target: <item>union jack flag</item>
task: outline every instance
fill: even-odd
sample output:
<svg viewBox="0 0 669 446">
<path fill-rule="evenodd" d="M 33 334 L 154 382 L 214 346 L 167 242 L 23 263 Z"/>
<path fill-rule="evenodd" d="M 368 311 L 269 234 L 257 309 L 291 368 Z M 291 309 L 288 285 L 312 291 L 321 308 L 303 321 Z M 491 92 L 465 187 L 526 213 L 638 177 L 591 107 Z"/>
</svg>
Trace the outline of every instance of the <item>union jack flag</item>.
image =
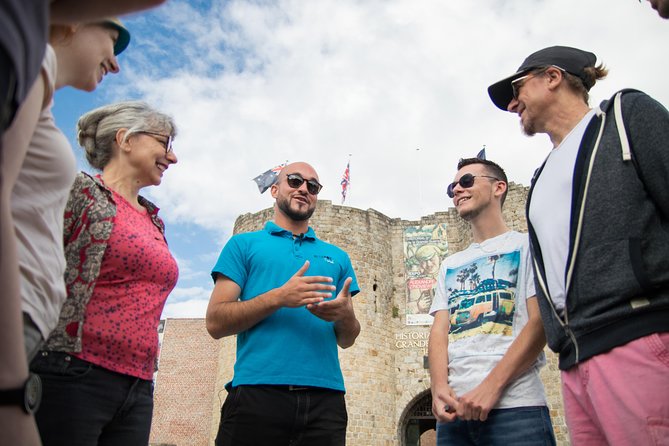
<svg viewBox="0 0 669 446">
<path fill-rule="evenodd" d="M 347 166 L 342 176 L 341 184 L 342 188 L 342 204 L 343 204 L 346 198 L 347 193 L 350 186 L 350 159 L 347 164 Z"/>
</svg>

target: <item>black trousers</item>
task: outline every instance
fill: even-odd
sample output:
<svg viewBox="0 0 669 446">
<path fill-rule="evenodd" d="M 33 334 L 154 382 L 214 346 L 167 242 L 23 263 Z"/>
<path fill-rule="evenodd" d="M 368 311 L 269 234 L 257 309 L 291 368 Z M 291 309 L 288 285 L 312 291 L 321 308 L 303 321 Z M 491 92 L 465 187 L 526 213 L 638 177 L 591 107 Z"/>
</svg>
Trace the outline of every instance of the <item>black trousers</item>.
<svg viewBox="0 0 669 446">
<path fill-rule="evenodd" d="M 290 386 L 257 386 L 238 386 L 230 390 L 221 410 L 221 420 L 216 441 L 216 446 L 345 446 L 348 416 L 346 410 L 344 392 L 321 388 Z"/>
<path fill-rule="evenodd" d="M 144 446 L 148 445 L 153 407 L 153 382 L 111 371 L 65 353 L 57 352 L 40 352 L 31 364 L 31 370 L 40 376 L 43 386 L 43 394 L 42 403 L 35 415 L 43 446 Z"/>
</svg>

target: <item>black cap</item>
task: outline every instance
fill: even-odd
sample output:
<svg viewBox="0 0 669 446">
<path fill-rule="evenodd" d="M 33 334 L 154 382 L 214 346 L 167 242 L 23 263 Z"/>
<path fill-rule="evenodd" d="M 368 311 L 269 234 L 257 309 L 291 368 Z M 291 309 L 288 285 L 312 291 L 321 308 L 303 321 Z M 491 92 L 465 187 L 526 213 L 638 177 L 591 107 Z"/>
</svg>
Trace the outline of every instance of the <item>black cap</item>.
<svg viewBox="0 0 669 446">
<path fill-rule="evenodd" d="M 508 105 L 511 101 L 513 97 L 511 82 L 535 68 L 554 65 L 573 75 L 582 79 L 587 90 L 593 85 L 588 85 L 587 77 L 585 73 L 584 69 L 588 67 L 594 67 L 597 59 L 595 54 L 575 48 L 563 46 L 552 46 L 538 51 L 527 57 L 514 74 L 493 84 L 488 87 L 488 93 L 493 103 L 502 110 L 506 111 Z"/>
</svg>

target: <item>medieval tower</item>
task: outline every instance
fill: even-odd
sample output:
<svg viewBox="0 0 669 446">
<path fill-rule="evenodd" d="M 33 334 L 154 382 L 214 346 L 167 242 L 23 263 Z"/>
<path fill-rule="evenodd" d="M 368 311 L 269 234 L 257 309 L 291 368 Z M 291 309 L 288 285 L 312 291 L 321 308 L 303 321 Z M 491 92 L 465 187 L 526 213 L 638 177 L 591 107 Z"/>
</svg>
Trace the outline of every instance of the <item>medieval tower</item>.
<svg viewBox="0 0 669 446">
<path fill-rule="evenodd" d="M 372 209 L 366 210 L 334 205 L 329 201 L 321 200 L 311 220 L 311 224 L 319 238 L 343 248 L 350 256 L 361 290 L 354 298 L 355 311 L 363 329 L 354 346 L 339 353 L 347 391 L 346 398 L 349 419 L 347 441 L 348 446 L 434 445 L 434 418 L 431 413 L 430 379 L 427 352 L 431 318 L 427 313 L 438 266 L 443 257 L 466 248 L 471 242 L 471 230 L 453 209 L 426 216 L 417 221 L 409 221 L 388 217 Z M 165 325 L 155 397 L 154 419 L 151 436 L 151 445 L 212 445 L 217 431 L 221 405 L 225 398 L 224 385 L 231 379 L 235 355 L 235 336 L 215 341 L 208 336 L 202 319 L 168 319 Z M 547 363 L 542 373 L 558 445 L 569 445 L 563 413 L 556 356 L 546 349 Z M 511 229 L 526 233 L 525 206 L 527 187 L 510 183 L 504 210 L 504 218 Z M 234 233 L 260 230 L 272 216 L 272 208 L 240 216 L 235 223 Z"/>
</svg>

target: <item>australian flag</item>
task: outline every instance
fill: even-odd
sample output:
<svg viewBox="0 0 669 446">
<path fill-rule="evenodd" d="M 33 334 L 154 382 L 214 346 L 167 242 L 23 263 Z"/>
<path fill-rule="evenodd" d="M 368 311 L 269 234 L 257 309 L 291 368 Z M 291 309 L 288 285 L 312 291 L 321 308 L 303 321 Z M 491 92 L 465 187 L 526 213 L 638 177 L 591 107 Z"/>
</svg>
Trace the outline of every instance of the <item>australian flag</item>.
<svg viewBox="0 0 669 446">
<path fill-rule="evenodd" d="M 282 164 L 266 171 L 253 179 L 256 183 L 261 194 L 271 187 L 276 181 L 280 172 L 284 166 L 284 164 Z"/>
<path fill-rule="evenodd" d="M 349 161 L 343 175 L 342 176 L 341 184 L 342 188 L 342 204 L 344 203 L 350 184 L 350 159 Z"/>
</svg>

